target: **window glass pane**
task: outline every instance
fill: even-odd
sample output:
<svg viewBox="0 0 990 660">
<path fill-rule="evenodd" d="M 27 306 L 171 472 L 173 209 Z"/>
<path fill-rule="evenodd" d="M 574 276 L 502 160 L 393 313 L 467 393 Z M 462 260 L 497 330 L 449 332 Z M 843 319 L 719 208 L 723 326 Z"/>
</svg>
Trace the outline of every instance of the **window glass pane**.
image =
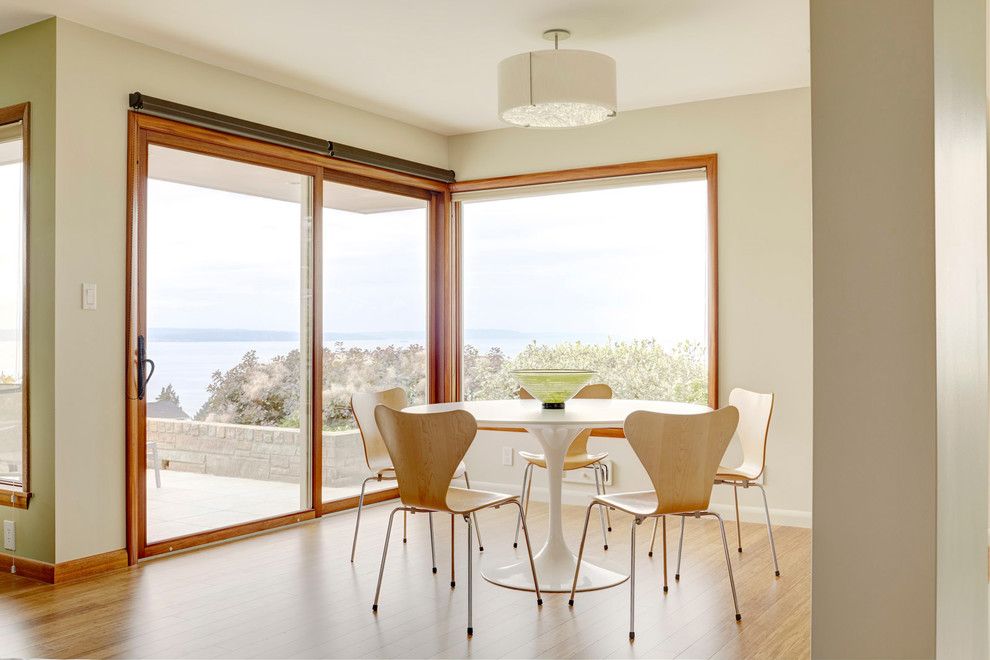
<svg viewBox="0 0 990 660">
<path fill-rule="evenodd" d="M 147 538 L 154 541 L 293 512 L 309 507 L 310 304 L 311 179 L 298 174 L 151 145 L 149 159 L 147 230 L 147 304 L 148 356 L 157 365 L 148 386 Z"/>
<path fill-rule="evenodd" d="M 25 374 L 24 353 L 25 230 L 23 146 L 21 122 L 0 126 L 0 484 L 18 486 L 23 484 L 24 473 L 23 456 L 24 431 L 23 416 L 24 378 Z"/>
<path fill-rule="evenodd" d="M 323 472 L 324 502 L 357 495 L 363 480 L 370 474 L 366 464 L 361 437 L 349 408 L 352 393 L 387 390 L 398 386 L 404 389 L 411 405 L 425 402 L 427 389 L 427 201 L 328 181 L 324 188 L 323 241 L 323 328 L 324 332 L 323 395 Z M 368 489 L 394 488 L 395 482 L 373 482 Z"/>
<path fill-rule="evenodd" d="M 677 179 L 617 187 L 613 180 L 608 187 L 555 194 L 546 188 L 534 196 L 462 202 L 464 333 L 462 396 L 467 400 L 513 397 L 517 386 L 509 371 L 519 368 L 583 368 L 598 371 L 596 380 L 611 385 L 617 398 L 642 398 L 707 403 L 708 369 L 708 230 L 706 181 Z"/>
</svg>

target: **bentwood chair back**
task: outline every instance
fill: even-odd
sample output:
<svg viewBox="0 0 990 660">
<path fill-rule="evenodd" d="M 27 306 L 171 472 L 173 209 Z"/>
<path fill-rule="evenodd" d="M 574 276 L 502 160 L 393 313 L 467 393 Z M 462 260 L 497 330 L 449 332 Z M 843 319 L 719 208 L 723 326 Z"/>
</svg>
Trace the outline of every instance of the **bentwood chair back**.
<svg viewBox="0 0 990 660">
<path fill-rule="evenodd" d="M 379 392 L 357 393 L 352 395 L 351 402 L 352 412 L 356 422 L 362 438 L 366 462 L 370 470 L 378 474 L 392 469 L 392 462 L 376 421 L 374 411 L 378 405 L 383 405 L 396 410 L 401 410 L 409 405 L 405 391 L 401 388 L 393 388 Z"/>
<path fill-rule="evenodd" d="M 625 436 L 650 477 L 654 490 L 595 496 L 587 510 L 569 604 L 573 606 L 592 507 L 613 507 L 632 515 L 630 551 L 630 640 L 635 638 L 635 606 L 636 528 L 647 518 L 664 518 L 668 515 L 715 517 L 719 523 L 736 620 L 741 620 L 723 522 L 718 514 L 708 510 L 712 490 L 719 463 L 738 424 L 739 412 L 734 406 L 701 414 L 683 415 L 641 411 L 634 412 L 626 418 L 624 426 Z M 663 591 L 667 593 L 666 566 L 666 543 L 664 543 Z"/>
<path fill-rule="evenodd" d="M 393 517 L 396 512 L 445 512 L 455 516 L 462 516 L 467 526 L 467 564 L 468 580 L 467 613 L 468 617 L 467 634 L 472 635 L 473 582 L 472 517 L 481 509 L 512 504 L 522 510 L 518 496 L 451 486 L 451 480 L 477 432 L 477 422 L 470 413 L 460 410 L 435 413 L 404 413 L 380 404 L 375 410 L 375 417 L 395 469 L 401 503 L 390 514 L 373 608 L 377 612 Z M 524 515 L 523 528 L 538 606 L 543 604 Z M 455 586 L 452 575 L 451 587 Z"/>
<path fill-rule="evenodd" d="M 653 515 L 669 514 L 707 510 L 720 460 L 724 454 L 739 421 L 739 412 L 733 405 L 712 412 L 693 415 L 680 415 L 639 411 L 628 415 L 624 426 L 626 438 L 649 475 L 656 493 L 657 507 Z"/>
<path fill-rule="evenodd" d="M 379 407 L 374 413 L 396 472 L 400 499 L 405 506 L 448 512 L 447 495 L 454 473 L 467 451 L 477 432 L 477 424 L 473 416 L 465 411 L 419 414 L 399 413 L 386 407 Z"/>
<path fill-rule="evenodd" d="M 775 396 L 771 393 L 758 393 L 735 387 L 731 392 L 729 398 L 729 405 L 736 407 L 739 411 L 739 423 L 737 431 L 743 455 L 742 465 L 735 470 L 750 480 L 758 479 L 765 469 L 767 440 Z"/>
</svg>

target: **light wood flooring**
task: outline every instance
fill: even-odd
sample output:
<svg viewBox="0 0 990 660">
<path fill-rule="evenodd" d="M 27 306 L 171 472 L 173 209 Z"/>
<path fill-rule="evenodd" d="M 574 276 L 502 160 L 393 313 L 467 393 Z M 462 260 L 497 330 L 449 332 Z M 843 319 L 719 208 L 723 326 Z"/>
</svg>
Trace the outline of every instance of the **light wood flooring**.
<svg viewBox="0 0 990 660">
<path fill-rule="evenodd" d="M 511 547 L 515 507 L 480 514 L 485 551 L 475 554 L 474 637 L 466 638 L 465 524 L 457 520 L 457 587 L 449 588 L 450 518 L 436 517 L 438 575 L 431 572 L 427 519 L 422 513 L 409 518 L 408 544 L 401 541 L 401 514 L 397 515 L 378 614 L 371 611 L 384 531 L 391 503 L 365 509 L 356 563 L 348 562 L 355 513 L 350 512 L 248 539 L 145 562 L 136 568 L 76 583 L 51 586 L 4 574 L 0 575 L 0 656 L 213 658 L 298 657 L 494 657 L 805 658 L 810 656 L 810 529 L 775 527 L 781 578 L 774 577 L 764 525 L 743 524 L 743 554 L 734 550 L 735 525 L 726 523 L 743 621 L 735 622 L 717 524 L 711 520 L 688 520 L 680 582 L 673 581 L 678 521 L 668 521 L 670 592 L 662 594 L 659 534 L 655 557 L 646 556 L 653 524 L 644 524 L 637 532 L 637 636 L 633 643 L 628 640 L 629 585 L 577 595 L 574 608 L 567 607 L 568 594 L 547 594 L 539 611 L 532 593 L 504 589 L 483 581 L 478 564 L 525 556 Z M 608 552 L 603 550 L 597 525 L 589 531 L 588 559 L 628 572 L 630 518 L 614 512 Z M 541 544 L 546 524 L 546 506 L 534 503 L 529 518 L 536 546 Z M 565 506 L 565 528 L 575 549 L 584 509 Z"/>
</svg>

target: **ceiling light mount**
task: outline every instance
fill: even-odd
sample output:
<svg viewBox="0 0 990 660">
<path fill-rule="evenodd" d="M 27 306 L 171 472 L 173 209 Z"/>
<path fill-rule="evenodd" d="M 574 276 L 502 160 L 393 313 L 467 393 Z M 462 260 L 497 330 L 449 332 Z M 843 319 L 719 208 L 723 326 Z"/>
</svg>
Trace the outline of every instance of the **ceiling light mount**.
<svg viewBox="0 0 990 660">
<path fill-rule="evenodd" d="M 554 49 L 521 53 L 503 60 L 498 67 L 499 116 L 504 121 L 515 126 L 530 128 L 568 128 L 592 125 L 614 118 L 616 111 L 616 64 L 612 58 L 600 53 L 582 50 L 559 49 L 559 42 L 571 36 L 570 30 L 555 28 L 543 31 L 543 38 L 554 42 Z"/>
<path fill-rule="evenodd" d="M 571 34 L 570 30 L 559 28 L 545 30 L 542 35 L 544 40 L 553 41 L 556 49 L 558 48 L 559 42 L 570 38 Z"/>
</svg>

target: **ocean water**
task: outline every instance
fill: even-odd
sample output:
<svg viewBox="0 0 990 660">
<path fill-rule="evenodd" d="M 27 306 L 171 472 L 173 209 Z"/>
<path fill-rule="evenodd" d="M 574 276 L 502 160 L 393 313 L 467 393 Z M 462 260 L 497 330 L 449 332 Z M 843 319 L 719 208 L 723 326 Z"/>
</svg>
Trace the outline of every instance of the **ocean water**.
<svg viewBox="0 0 990 660">
<path fill-rule="evenodd" d="M 236 341 L 155 341 L 153 334 L 148 343 L 148 357 L 155 362 L 155 370 L 148 385 L 148 398 L 153 401 L 167 384 L 171 384 L 177 392 L 183 410 L 192 417 L 208 399 L 207 387 L 215 370 L 226 371 L 238 364 L 247 352 L 255 350 L 260 360 L 269 360 L 276 356 L 285 354 L 299 347 L 298 341 L 272 341 L 258 340 Z M 509 357 L 513 357 L 535 339 L 524 335 L 494 336 L 487 337 L 482 332 L 480 337 L 467 337 L 466 342 L 485 352 L 496 345 Z M 408 338 L 377 337 L 373 339 L 350 339 L 339 342 L 346 348 L 356 347 L 370 349 L 380 346 L 405 346 L 411 343 Z M 540 343 L 556 343 L 562 341 L 575 341 L 578 337 L 561 334 L 540 333 L 536 338 Z M 603 337 L 587 335 L 583 340 L 593 342 L 601 341 Z M 0 356 L 3 349 L 14 343 L 0 340 Z M 0 371 L 4 371 L 4 365 L 0 364 Z"/>
<path fill-rule="evenodd" d="M 248 351 L 255 350 L 260 360 L 268 360 L 276 356 L 286 354 L 300 346 L 296 341 L 155 341 L 151 339 L 148 346 L 148 356 L 156 363 L 155 371 L 148 385 L 149 400 L 154 400 L 165 385 L 171 384 L 177 392 L 183 410 L 192 417 L 208 399 L 207 387 L 215 370 L 225 371 L 236 365 Z M 469 342 L 483 352 L 498 345 L 509 357 L 517 354 L 532 340 L 512 337 L 488 340 L 477 340 Z M 404 346 L 410 344 L 408 340 L 369 339 L 365 340 L 348 340 L 340 342 L 346 348 L 356 347 L 370 349 L 380 346 Z"/>
</svg>

